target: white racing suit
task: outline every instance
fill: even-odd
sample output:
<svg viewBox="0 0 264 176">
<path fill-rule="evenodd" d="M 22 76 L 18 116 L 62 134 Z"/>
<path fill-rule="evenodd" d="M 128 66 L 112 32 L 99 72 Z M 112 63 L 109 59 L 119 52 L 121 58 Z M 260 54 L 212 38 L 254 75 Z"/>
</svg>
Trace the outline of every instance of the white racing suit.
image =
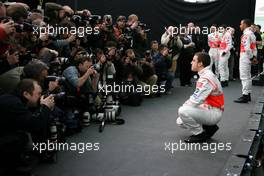
<svg viewBox="0 0 264 176">
<path fill-rule="evenodd" d="M 229 31 L 226 31 L 221 40 L 219 52 L 219 66 L 220 80 L 223 81 L 228 81 L 229 79 L 229 75 L 228 60 L 230 56 L 230 51 L 232 48 L 232 37 Z M 224 54 L 225 52 L 225 56 Z"/>
<path fill-rule="evenodd" d="M 248 95 L 252 90 L 251 70 L 251 60 L 253 57 L 257 55 L 256 42 L 256 38 L 254 34 L 250 29 L 251 28 L 246 28 L 243 32 L 243 34 L 241 38 L 240 51 L 239 67 L 241 83 L 242 83 L 242 94 L 244 95 Z"/>
<path fill-rule="evenodd" d="M 219 74 L 219 48 L 221 41 L 221 33 L 215 32 L 214 32 L 208 35 L 208 44 L 210 48 L 209 53 L 208 53 L 211 59 L 210 68 L 211 70 L 214 63 L 215 67 L 215 73 L 218 78 Z"/>
<path fill-rule="evenodd" d="M 191 133 L 195 135 L 200 134 L 203 130 L 202 125 L 214 125 L 218 123 L 221 119 L 224 108 L 224 96 L 222 88 L 220 82 L 210 69 L 209 66 L 198 72 L 200 77 L 196 84 L 196 90 L 184 104 L 179 108 L 178 113 L 179 117 L 177 118 L 176 122 L 180 127 L 184 128 L 189 129 Z"/>
</svg>

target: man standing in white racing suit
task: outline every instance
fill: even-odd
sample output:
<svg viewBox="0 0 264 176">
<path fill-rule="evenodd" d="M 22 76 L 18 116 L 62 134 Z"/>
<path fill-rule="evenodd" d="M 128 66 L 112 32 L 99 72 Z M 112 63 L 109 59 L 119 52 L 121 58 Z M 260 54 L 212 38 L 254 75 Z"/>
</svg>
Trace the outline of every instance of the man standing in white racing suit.
<svg viewBox="0 0 264 176">
<path fill-rule="evenodd" d="M 190 143 L 203 142 L 212 137 L 219 128 L 216 124 L 221 120 L 222 115 L 224 108 L 224 96 L 221 84 L 218 79 L 213 73 L 209 67 L 210 63 L 210 57 L 207 53 L 203 52 L 199 52 L 195 54 L 191 63 L 192 65 L 192 71 L 198 72 L 199 78 L 196 84 L 196 90 L 184 104 L 179 108 L 178 113 L 179 117 L 177 118 L 176 123 L 181 127 L 189 130 L 193 134 L 183 141 Z"/>
<path fill-rule="evenodd" d="M 240 28 L 243 33 L 242 38 L 241 36 L 240 52 L 239 67 L 240 77 L 242 85 L 242 96 L 233 102 L 240 103 L 246 103 L 250 101 L 251 101 L 252 82 L 251 75 L 251 61 L 257 56 L 256 39 L 256 38 L 250 27 L 251 23 L 249 19 L 243 19 L 240 24 Z"/>
<path fill-rule="evenodd" d="M 221 32 L 220 34 L 217 30 L 217 26 L 216 25 L 212 25 L 210 29 L 210 33 L 211 32 L 208 36 L 208 46 L 210 47 L 209 51 L 209 55 L 211 59 L 210 67 L 212 70 L 213 64 L 215 67 L 215 73 L 218 78 L 219 76 L 219 48 L 221 41 Z"/>
<path fill-rule="evenodd" d="M 229 74 L 228 60 L 230 56 L 230 51 L 232 48 L 232 36 L 228 28 L 224 27 L 222 27 L 222 30 L 224 30 L 224 32 L 221 40 L 219 52 L 219 70 L 221 83 L 222 87 L 226 87 L 228 86 Z"/>
</svg>

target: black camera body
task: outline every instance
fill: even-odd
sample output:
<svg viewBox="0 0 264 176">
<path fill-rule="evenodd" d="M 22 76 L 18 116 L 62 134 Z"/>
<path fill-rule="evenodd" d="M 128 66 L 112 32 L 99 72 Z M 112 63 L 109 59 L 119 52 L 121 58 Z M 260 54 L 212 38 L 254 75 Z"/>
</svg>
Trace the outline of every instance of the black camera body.
<svg viewBox="0 0 264 176">
<path fill-rule="evenodd" d="M 66 80 L 66 78 L 65 77 L 53 76 L 48 76 L 45 78 L 45 82 L 50 83 L 48 82 L 54 81 L 58 81 L 59 86 L 60 85 L 64 85 Z"/>
<path fill-rule="evenodd" d="M 36 29 L 39 27 L 37 26 L 27 22 L 22 22 L 24 23 L 16 24 L 15 25 L 16 32 L 20 33 L 25 32 L 33 32 L 35 28 Z"/>
<path fill-rule="evenodd" d="M 145 33 L 151 32 L 149 31 L 152 29 L 148 28 L 147 29 L 147 24 L 139 22 L 138 26 L 141 27 L 142 31 L 143 29 Z"/>
</svg>

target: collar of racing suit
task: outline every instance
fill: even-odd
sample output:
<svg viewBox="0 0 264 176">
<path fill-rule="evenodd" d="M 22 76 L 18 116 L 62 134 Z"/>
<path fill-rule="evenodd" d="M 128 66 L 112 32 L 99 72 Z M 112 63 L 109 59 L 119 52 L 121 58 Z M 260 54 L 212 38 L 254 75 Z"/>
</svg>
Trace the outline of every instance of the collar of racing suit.
<svg viewBox="0 0 264 176">
<path fill-rule="evenodd" d="M 249 32 L 253 32 L 252 31 L 250 27 L 247 27 L 243 32 L 243 34 L 245 34 Z"/>
<path fill-rule="evenodd" d="M 204 68 L 198 72 L 198 75 L 201 77 L 209 68 L 209 66 L 208 66 Z"/>
</svg>

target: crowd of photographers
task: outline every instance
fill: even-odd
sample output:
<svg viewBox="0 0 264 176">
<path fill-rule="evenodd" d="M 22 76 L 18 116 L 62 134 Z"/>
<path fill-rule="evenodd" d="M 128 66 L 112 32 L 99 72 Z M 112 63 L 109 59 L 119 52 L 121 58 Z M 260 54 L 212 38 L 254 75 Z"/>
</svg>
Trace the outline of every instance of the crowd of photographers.
<svg viewBox="0 0 264 176">
<path fill-rule="evenodd" d="M 74 11 L 68 6 L 64 6 L 54 3 L 46 3 L 44 9 L 30 9 L 28 5 L 21 3 L 0 3 L 0 85 L 1 89 L 0 104 L 1 119 L 0 128 L 1 163 L 5 162 L 4 167 L 15 167 L 26 159 L 20 156 L 27 151 L 26 147 L 30 142 L 37 143 L 50 141 L 57 142 L 65 141 L 65 136 L 81 131 L 82 127 L 90 125 L 91 120 L 100 120 L 98 114 L 103 113 L 104 116 L 111 116 L 104 111 L 111 105 L 111 110 L 116 112 L 109 119 L 115 121 L 120 111 L 119 103 L 135 106 L 140 105 L 144 96 L 159 96 L 163 94 L 170 94 L 176 65 L 171 56 L 169 49 L 166 45 L 161 45 L 156 41 L 151 41 L 151 49 L 147 50 L 148 43 L 147 36 L 149 30 L 146 24 L 140 22 L 138 16 L 132 14 L 127 17 L 119 16 L 114 20 L 111 15 L 100 16 L 91 14 L 90 10 Z M 133 89 L 133 91 L 119 91 L 108 94 L 103 91 L 99 91 L 98 87 L 103 87 L 107 85 L 132 86 L 142 89 Z M 54 161 L 54 151 L 47 151 L 38 155 L 42 161 Z"/>
<path fill-rule="evenodd" d="M 55 143 L 65 141 L 65 136 L 80 132 L 83 127 L 89 125 L 92 120 L 97 121 L 103 120 L 101 114 L 114 122 L 121 110 L 118 103 L 135 106 L 140 105 L 144 97 L 154 97 L 172 93 L 172 85 L 175 75 L 176 68 L 179 67 L 181 86 L 191 86 L 191 79 L 193 75 L 190 63 L 195 52 L 204 50 L 208 51 L 207 36 L 193 33 L 189 34 L 195 27 L 193 23 L 188 23 L 186 32 L 173 36 L 173 27 L 169 27 L 161 37 L 161 44 L 157 40 L 149 41 L 148 36 L 149 29 L 147 25 L 139 21 L 139 17 L 134 14 L 127 16 L 120 16 L 115 19 L 110 15 L 101 16 L 92 14 L 89 10 L 74 11 L 68 6 L 64 6 L 54 3 L 46 3 L 44 9 L 30 9 L 28 5 L 21 3 L 0 3 L 0 86 L 1 90 L 0 101 L 1 118 L 0 123 L 0 135 L 1 160 L 5 162 L 5 167 L 12 165 L 12 168 L 26 159 L 21 159 L 21 154 L 26 152 L 25 146 L 31 141 L 37 143 L 51 141 Z M 38 155 L 42 161 L 53 161 L 55 151 L 47 151 Z M 110 93 L 105 92 L 109 85 L 122 87 Z M 121 89 L 131 86 L 136 89 L 129 91 Z M 116 113 L 109 114 L 109 108 Z"/>
</svg>

